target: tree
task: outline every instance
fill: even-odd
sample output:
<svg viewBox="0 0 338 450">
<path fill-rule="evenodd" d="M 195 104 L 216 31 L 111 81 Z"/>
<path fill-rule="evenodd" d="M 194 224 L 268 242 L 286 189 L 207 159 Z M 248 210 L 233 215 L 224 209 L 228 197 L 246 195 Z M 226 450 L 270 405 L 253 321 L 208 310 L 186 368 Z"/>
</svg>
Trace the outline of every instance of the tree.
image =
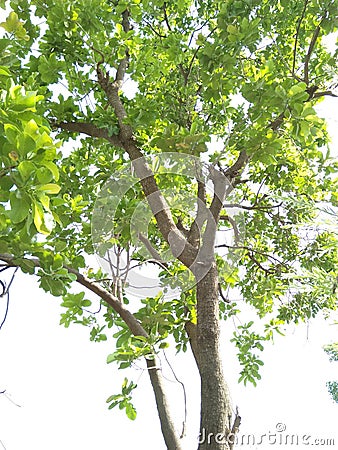
<svg viewBox="0 0 338 450">
<path fill-rule="evenodd" d="M 201 433 L 211 437 L 198 444 L 199 450 L 231 448 L 241 418 L 233 414 L 219 350 L 220 321 L 241 313 L 235 300 L 239 293 L 267 323 L 263 331 L 255 330 L 254 321 L 239 326 L 233 338 L 242 368 L 239 381 L 256 384 L 262 363 L 259 353 L 284 323 L 299 321 L 336 308 L 337 238 L 333 229 L 319 225 L 318 214 L 325 204 L 337 207 L 337 163 L 329 155 L 329 137 L 323 120 L 317 116 L 314 105 L 328 96 L 335 96 L 337 53 L 326 48 L 324 38 L 337 29 L 337 0 L 255 1 L 134 1 L 82 0 L 57 2 L 43 0 L 10 2 L 12 11 L 2 25 L 6 35 L 0 42 L 2 52 L 0 78 L 2 97 L 0 251 L 4 269 L 13 266 L 38 277 L 41 288 L 63 298 L 61 324 L 79 323 L 90 328 L 90 339 L 97 341 L 106 340 L 116 326 L 116 350 L 107 361 L 117 361 L 121 369 L 144 357 L 155 396 L 165 445 L 171 450 L 184 448 L 172 418 L 161 372 L 155 360 L 172 337 L 179 351 L 185 351 L 190 343 L 201 380 Z M 153 295 L 150 286 L 142 301 L 129 297 L 134 264 L 157 273 L 161 290 Z M 130 398 L 136 384 L 126 379 L 121 394 L 109 397 L 110 408 L 119 404 L 133 420 L 136 414 Z M 85 298 L 84 287 L 100 298 L 98 313 L 90 312 L 91 301 Z M 101 259 L 104 268 L 93 269 L 90 257 L 95 252 Z M 74 282 L 82 287 L 79 293 L 70 290 Z"/>
</svg>

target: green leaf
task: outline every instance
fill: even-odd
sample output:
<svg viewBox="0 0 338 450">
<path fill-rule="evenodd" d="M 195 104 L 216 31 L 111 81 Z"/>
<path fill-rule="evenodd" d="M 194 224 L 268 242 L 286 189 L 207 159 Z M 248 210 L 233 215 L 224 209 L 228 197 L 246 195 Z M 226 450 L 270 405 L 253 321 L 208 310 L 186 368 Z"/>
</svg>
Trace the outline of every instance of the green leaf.
<svg viewBox="0 0 338 450">
<path fill-rule="evenodd" d="M 45 291 L 49 292 L 54 296 L 59 296 L 63 295 L 65 291 L 65 287 L 63 282 L 61 280 L 52 278 L 47 276 L 43 276 L 40 280 L 40 285 Z"/>
<path fill-rule="evenodd" d="M 49 212 L 45 212 L 43 207 L 41 203 L 34 200 L 33 205 L 33 218 L 34 224 L 38 232 L 43 234 L 45 235 L 49 235 L 52 229 L 53 229 L 54 223 L 52 215 Z"/>
<path fill-rule="evenodd" d="M 5 67 L 0 67 L 0 76 L 10 77 L 11 74 L 10 73 Z M 2 40 L 0 39 L 0 41 L 4 41 Z M 6 39 L 5 41 L 7 41 Z"/>
<path fill-rule="evenodd" d="M 171 345 L 167 342 L 162 342 L 159 346 L 160 349 L 164 349 L 169 347 Z"/>
<path fill-rule="evenodd" d="M 48 168 L 44 167 L 40 167 L 36 172 L 36 175 L 39 182 L 40 183 L 44 185 L 45 185 L 51 181 L 53 180 L 53 174 Z M 51 193 L 49 192 L 45 191 L 48 193 Z"/>
<path fill-rule="evenodd" d="M 82 302 L 82 306 L 84 307 L 88 307 L 91 306 L 92 302 L 89 300 L 83 300 Z"/>
<path fill-rule="evenodd" d="M 39 135 L 38 131 L 39 129 L 38 125 L 37 124 L 33 118 L 26 123 L 24 130 L 25 134 L 29 135 L 31 137 L 36 140 Z"/>
<path fill-rule="evenodd" d="M 28 154 L 32 152 L 36 149 L 36 143 L 34 139 L 29 135 L 24 133 L 20 133 L 18 137 L 18 147 L 17 147 L 19 152 L 22 156 L 26 156 Z"/>
<path fill-rule="evenodd" d="M 18 18 L 18 16 L 15 12 L 11 11 L 5 22 L 1 22 L 0 25 L 2 27 L 8 32 L 10 33 L 14 32 L 19 28 L 21 23 Z"/>
<path fill-rule="evenodd" d="M 61 188 L 59 185 L 51 183 L 47 183 L 49 184 L 44 184 L 37 187 L 37 190 L 45 192 L 47 194 L 57 194 L 60 192 Z"/>
<path fill-rule="evenodd" d="M 16 126 L 7 123 L 7 124 L 4 125 L 5 134 L 9 142 L 12 144 L 16 147 L 17 139 L 20 133 L 20 131 Z"/>
<path fill-rule="evenodd" d="M 116 360 L 116 356 L 115 353 L 111 353 L 113 354 L 109 354 L 107 357 L 107 364 L 108 364 Z"/>
<path fill-rule="evenodd" d="M 21 270 L 25 273 L 34 274 L 36 266 L 34 262 L 30 260 L 25 258 L 26 259 L 21 259 L 19 265 L 20 263 Z"/>
<path fill-rule="evenodd" d="M 25 160 L 23 161 L 21 161 L 18 166 L 18 169 L 25 183 L 29 178 L 35 172 L 36 168 L 35 164 L 29 161 Z"/>
<path fill-rule="evenodd" d="M 9 212 L 9 216 L 12 222 L 16 224 L 21 222 L 26 219 L 30 211 L 31 205 L 29 201 L 29 197 L 27 195 L 23 195 L 19 191 L 15 192 L 10 192 L 10 201 L 11 209 Z"/>
<path fill-rule="evenodd" d="M 126 413 L 127 417 L 131 420 L 135 420 L 137 416 L 137 414 L 136 410 L 132 404 L 128 403 L 126 406 Z"/>
<path fill-rule="evenodd" d="M 121 362 L 119 365 L 119 369 L 126 369 L 131 367 L 131 363 L 129 362 Z"/>
<path fill-rule="evenodd" d="M 234 35 L 238 34 L 238 28 L 235 26 L 231 24 L 230 23 L 227 27 L 228 34 L 229 33 Z"/>
<path fill-rule="evenodd" d="M 44 167 L 46 167 L 52 174 L 55 181 L 58 182 L 59 178 L 59 171 L 55 163 L 51 161 L 44 161 L 43 163 Z"/>
</svg>

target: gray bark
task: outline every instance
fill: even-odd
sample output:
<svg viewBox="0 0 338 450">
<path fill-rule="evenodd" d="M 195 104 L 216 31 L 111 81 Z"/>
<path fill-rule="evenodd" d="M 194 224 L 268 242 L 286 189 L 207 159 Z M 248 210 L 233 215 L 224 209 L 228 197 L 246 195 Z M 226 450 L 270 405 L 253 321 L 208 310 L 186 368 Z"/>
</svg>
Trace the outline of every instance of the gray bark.
<svg viewBox="0 0 338 450">
<path fill-rule="evenodd" d="M 232 411 L 228 386 L 224 378 L 220 353 L 220 337 L 219 314 L 218 291 L 218 275 L 215 261 L 206 276 L 197 283 L 197 334 L 198 356 L 198 365 L 201 381 L 201 409 L 200 432 L 200 440 L 198 450 L 224 450 L 228 448 L 227 442 L 227 438 L 231 430 L 231 421 Z"/>
</svg>

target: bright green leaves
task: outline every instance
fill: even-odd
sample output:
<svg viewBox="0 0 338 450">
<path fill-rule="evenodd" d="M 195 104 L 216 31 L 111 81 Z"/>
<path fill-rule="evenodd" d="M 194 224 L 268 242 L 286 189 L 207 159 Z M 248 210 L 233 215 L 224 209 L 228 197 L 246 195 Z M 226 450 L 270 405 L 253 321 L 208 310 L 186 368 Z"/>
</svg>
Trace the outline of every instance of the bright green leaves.
<svg viewBox="0 0 338 450">
<path fill-rule="evenodd" d="M 41 202 L 34 201 L 33 204 L 33 210 L 32 212 L 34 224 L 36 228 L 39 233 L 46 234 L 48 235 L 53 227 L 54 224 L 50 215 L 45 215 L 45 211 L 43 206 Z"/>
<path fill-rule="evenodd" d="M 184 309 L 182 303 L 175 300 L 170 302 L 164 302 L 162 293 L 156 297 L 144 299 L 142 302 L 145 306 L 141 308 L 135 313 L 135 317 L 142 323 L 142 327 L 147 331 L 149 337 L 141 336 L 133 336 L 127 326 L 120 319 L 116 324 L 121 328 L 113 336 L 116 340 L 116 351 L 107 357 L 107 363 L 117 362 L 120 369 L 130 368 L 135 361 L 143 357 L 152 358 L 159 351 L 168 347 L 168 343 L 164 340 L 173 333 L 175 339 L 184 334 L 184 326 L 186 318 L 184 316 Z M 175 316 L 181 314 L 180 320 L 176 319 Z M 179 303 L 181 307 L 179 311 Z"/>
<path fill-rule="evenodd" d="M 59 193 L 61 188 L 59 185 L 51 183 L 46 184 L 42 185 L 41 185 L 37 187 L 37 188 L 38 191 L 42 191 L 47 194 L 57 194 Z"/>
<path fill-rule="evenodd" d="M 96 313 L 91 313 L 87 308 L 91 308 L 92 301 L 85 298 L 85 293 L 81 292 L 75 294 L 68 292 L 67 280 L 63 280 L 67 290 L 62 291 L 63 301 L 60 305 L 67 310 L 61 314 L 60 324 L 67 328 L 73 323 L 92 328 L 91 329 L 90 334 L 90 340 L 96 342 L 107 341 L 107 336 L 103 332 L 107 325 L 100 326 L 97 322 Z M 75 281 L 76 277 L 74 274 L 69 274 L 70 278 L 70 281 Z M 111 323 L 108 327 L 113 325 Z"/>
<path fill-rule="evenodd" d="M 238 349 L 238 356 L 240 364 L 243 368 L 240 374 L 239 382 L 243 381 L 245 386 L 250 381 L 255 387 L 257 384 L 257 380 L 261 380 L 261 376 L 259 373 L 260 366 L 264 364 L 252 350 L 256 349 L 260 351 L 265 350 L 261 342 L 267 339 L 249 330 L 255 322 L 251 321 L 244 325 L 238 326 L 239 332 L 234 332 L 234 336 L 230 341 L 235 343 L 235 344 Z"/>
<path fill-rule="evenodd" d="M 134 361 L 142 357 L 147 357 L 151 358 L 154 353 L 154 346 L 155 342 L 150 342 L 153 340 L 150 338 L 146 338 L 142 336 L 131 336 L 129 330 L 123 329 L 113 335 L 117 338 L 116 345 L 116 351 L 107 357 L 107 363 L 115 362 L 119 362 L 119 368 L 122 369 L 129 368 Z"/>
<path fill-rule="evenodd" d="M 206 142 L 210 141 L 210 136 L 200 133 L 196 133 L 199 126 L 199 121 L 192 122 L 190 133 L 188 130 L 181 129 L 176 125 L 172 125 L 168 127 L 160 134 L 152 139 L 151 145 L 160 149 L 164 152 L 173 152 L 186 153 L 197 156 L 207 151 L 207 147 Z"/>
<path fill-rule="evenodd" d="M 298 102 L 302 102 L 308 99 L 309 95 L 306 91 L 307 87 L 306 83 L 302 82 L 301 82 L 292 86 L 289 90 L 288 94 L 292 101 Z"/>
<path fill-rule="evenodd" d="M 92 303 L 84 298 L 85 294 L 84 292 L 81 292 L 77 294 L 72 294 L 70 293 L 66 294 L 63 298 L 63 302 L 61 306 L 68 308 L 75 307 L 81 308 L 84 307 L 89 307 Z"/>
<path fill-rule="evenodd" d="M 53 53 L 47 57 L 43 55 L 39 58 L 38 69 L 41 76 L 42 81 L 48 84 L 56 83 L 59 78 L 59 72 L 65 68 L 65 63 L 57 59 L 55 54 Z"/>
<path fill-rule="evenodd" d="M 121 394 L 112 395 L 105 401 L 110 404 L 109 409 L 115 408 L 113 407 L 119 406 L 119 410 L 125 409 L 127 417 L 131 420 L 135 420 L 137 415 L 136 410 L 131 402 L 132 398 L 132 391 L 138 386 L 130 380 L 128 383 L 128 378 L 124 378 L 122 385 L 122 390 Z"/>
<path fill-rule="evenodd" d="M 0 75 L 1 85 L 8 77 L 12 76 L 11 75 L 9 71 L 8 68 L 4 67 L 5 66 L 0 66 Z M 0 52 L 1 50 L 1 45 L 3 42 L 4 41 L 8 41 L 4 39 L 0 39 Z"/>
<path fill-rule="evenodd" d="M 49 251 L 43 250 L 38 252 L 37 252 L 39 259 L 39 269 L 37 274 L 40 278 L 40 287 L 55 296 L 65 295 L 69 287 L 70 283 L 76 280 L 76 275 L 69 272 L 67 268 L 63 267 L 64 263 L 64 258 L 59 254 L 55 254 Z"/>
<path fill-rule="evenodd" d="M 18 39 L 29 40 L 29 36 L 27 34 L 22 22 L 19 20 L 18 16 L 15 12 L 11 11 L 5 22 L 0 22 L 0 26 L 5 29 L 5 31 L 11 34 L 14 34 Z"/>
<path fill-rule="evenodd" d="M 55 183 L 59 178 L 58 168 L 54 162 L 56 158 L 56 147 L 50 136 L 50 130 L 36 111 L 37 103 L 42 100 L 43 96 L 39 95 L 34 91 L 25 90 L 22 86 L 12 85 L 7 92 L 3 89 L 3 102 L 0 106 L 0 126 L 3 130 L 4 139 L 0 152 L 0 162 L 5 171 L 1 184 L 4 189 L 6 185 L 16 186 L 7 199 L 4 192 L 3 199 L 10 201 L 10 209 L 7 214 L 13 225 L 21 229 L 25 221 L 27 235 L 32 235 L 37 232 L 46 235 L 50 234 L 55 225 L 55 219 L 50 205 L 49 196 L 57 195 L 61 189 L 59 185 Z M 35 225 L 35 233 L 31 226 Z"/>
<path fill-rule="evenodd" d="M 18 136 L 17 143 L 17 148 L 19 155 L 26 156 L 36 150 L 36 143 L 34 139 L 28 134 L 24 133 L 20 133 Z"/>
<path fill-rule="evenodd" d="M 8 110 L 13 112 L 19 115 L 21 113 L 28 111 L 36 112 L 36 103 L 45 98 L 41 95 L 37 95 L 36 91 L 27 91 L 21 86 L 13 84 L 10 88 L 8 94 L 6 103 L 5 103 Z"/>
</svg>

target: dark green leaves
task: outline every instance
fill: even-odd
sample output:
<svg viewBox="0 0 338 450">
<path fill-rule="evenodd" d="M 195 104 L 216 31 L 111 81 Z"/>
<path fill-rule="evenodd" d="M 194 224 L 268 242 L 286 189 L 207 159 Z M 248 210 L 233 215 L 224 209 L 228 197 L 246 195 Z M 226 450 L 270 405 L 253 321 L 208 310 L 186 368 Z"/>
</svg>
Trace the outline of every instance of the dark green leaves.
<svg viewBox="0 0 338 450">
<path fill-rule="evenodd" d="M 27 194 L 23 194 L 19 191 L 15 192 L 10 192 L 10 199 L 11 209 L 9 213 L 9 217 L 14 224 L 19 223 L 26 219 L 30 211 L 31 205 L 29 196 Z"/>
</svg>

